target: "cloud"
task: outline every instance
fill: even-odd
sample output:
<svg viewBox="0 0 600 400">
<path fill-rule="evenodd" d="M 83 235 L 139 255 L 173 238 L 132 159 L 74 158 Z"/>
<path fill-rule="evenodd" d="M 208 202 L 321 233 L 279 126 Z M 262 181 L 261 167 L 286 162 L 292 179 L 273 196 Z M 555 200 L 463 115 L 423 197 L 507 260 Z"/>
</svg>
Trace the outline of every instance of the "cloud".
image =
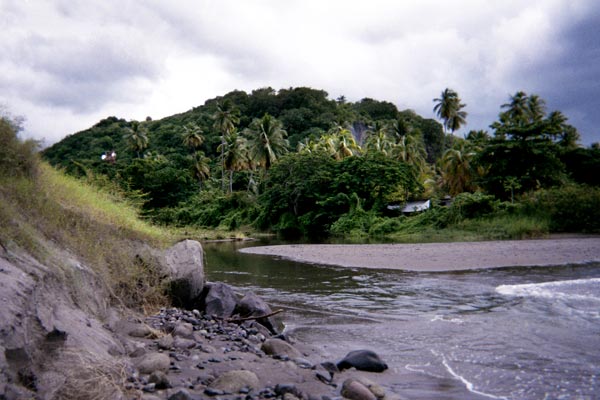
<svg viewBox="0 0 600 400">
<path fill-rule="evenodd" d="M 497 118 L 500 105 L 518 90 L 541 94 L 551 108 L 561 109 L 584 134 L 584 143 L 599 141 L 598 102 L 593 93 L 598 93 L 598 6 L 591 0 L 536 0 L 525 3 L 515 0 L 480 2 L 476 0 L 445 1 L 406 1 L 378 0 L 373 2 L 300 0 L 210 1 L 147 2 L 131 0 L 92 2 L 80 0 L 30 1 L 4 0 L 0 6 L 0 43 L 4 53 L 0 61 L 0 101 L 28 117 L 27 134 L 55 141 L 75 130 L 84 129 L 105 116 L 114 115 L 130 119 L 158 118 L 201 105 L 206 99 L 237 89 L 249 91 L 261 87 L 310 86 L 328 91 L 333 98 L 343 94 L 352 101 L 367 97 L 394 102 L 400 109 L 411 108 L 426 117 L 433 117 L 432 101 L 446 86 L 457 90 L 467 105 L 469 129 L 484 129 Z"/>
</svg>

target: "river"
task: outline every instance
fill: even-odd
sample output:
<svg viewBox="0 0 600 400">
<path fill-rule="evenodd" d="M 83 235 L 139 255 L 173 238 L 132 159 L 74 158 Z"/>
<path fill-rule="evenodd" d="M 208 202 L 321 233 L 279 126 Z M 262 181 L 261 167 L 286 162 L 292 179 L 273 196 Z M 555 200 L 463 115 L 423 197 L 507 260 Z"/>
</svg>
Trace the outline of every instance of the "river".
<svg viewBox="0 0 600 400">
<path fill-rule="evenodd" d="M 241 289 L 252 289 L 275 308 L 284 308 L 283 318 L 288 333 L 297 339 L 321 347 L 326 359 L 337 360 L 352 350 L 364 348 L 375 350 L 390 365 L 386 387 L 403 399 L 600 399 L 600 264 L 547 267 L 519 267 L 458 272 L 427 273 L 317 266 L 237 252 L 240 247 L 259 243 L 234 243 L 203 244 L 206 254 L 206 272 L 208 280 L 224 282 Z"/>
</svg>

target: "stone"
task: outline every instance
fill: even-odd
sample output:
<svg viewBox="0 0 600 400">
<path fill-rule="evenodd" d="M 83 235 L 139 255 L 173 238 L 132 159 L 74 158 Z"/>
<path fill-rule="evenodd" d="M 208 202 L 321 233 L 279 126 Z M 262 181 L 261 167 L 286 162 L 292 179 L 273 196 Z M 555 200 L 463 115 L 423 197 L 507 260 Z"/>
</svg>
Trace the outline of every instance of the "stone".
<svg viewBox="0 0 600 400">
<path fill-rule="evenodd" d="M 280 358 L 284 356 L 288 357 L 293 359 L 302 357 L 302 355 L 298 350 L 288 343 L 283 340 L 274 338 L 271 338 L 264 341 L 261 347 L 261 350 L 264 351 L 267 355 L 276 356 Z"/>
<path fill-rule="evenodd" d="M 343 382 L 341 392 L 342 396 L 348 399 L 353 400 L 377 400 L 377 398 L 368 388 L 358 381 L 353 379 L 348 379 Z"/>
<path fill-rule="evenodd" d="M 340 361 L 336 364 L 340 371 L 346 369 L 354 368 L 358 370 L 372 372 L 382 372 L 388 368 L 387 364 L 383 362 L 379 356 L 374 352 L 370 350 L 357 350 L 349 353 Z"/>
<path fill-rule="evenodd" d="M 382 399 L 386 396 L 385 389 L 380 385 L 367 378 L 363 377 L 358 377 L 357 380 L 371 391 L 378 399 Z"/>
<path fill-rule="evenodd" d="M 221 390 L 228 393 L 237 393 L 244 388 L 250 388 L 255 389 L 259 387 L 259 381 L 257 375 L 253 372 L 246 370 L 232 370 L 224 373 L 215 379 L 209 386 L 212 389 Z"/>
<path fill-rule="evenodd" d="M 148 380 L 149 383 L 151 383 L 155 384 L 155 388 L 159 390 L 165 389 L 169 387 L 170 387 L 170 382 L 166 374 L 161 371 L 154 371 L 150 376 Z"/>
<path fill-rule="evenodd" d="M 140 338 L 144 338 L 148 337 L 152 335 L 152 330 L 148 325 L 144 324 L 134 324 L 130 329 L 128 333 L 129 336 Z"/>
<path fill-rule="evenodd" d="M 196 346 L 196 342 L 194 340 L 183 338 L 179 337 L 175 338 L 173 343 L 173 347 L 180 349 L 190 349 Z"/>
<path fill-rule="evenodd" d="M 193 400 L 193 398 L 188 391 L 184 389 L 181 389 L 176 392 L 168 397 L 168 400 Z"/>
<path fill-rule="evenodd" d="M 174 245 L 165 252 L 165 268 L 168 274 L 169 294 L 174 304 L 178 306 L 189 308 L 193 307 L 194 301 L 201 295 L 204 285 L 204 278 L 203 251 L 201 244 L 193 240 L 184 240 Z"/>
<path fill-rule="evenodd" d="M 238 303 L 234 312 L 238 314 L 242 317 L 254 317 L 271 314 L 272 310 L 268 304 L 261 298 L 253 292 L 248 292 Z M 278 333 L 271 318 L 260 318 L 255 321 L 268 329 L 269 333 L 275 335 Z"/>
<path fill-rule="evenodd" d="M 162 337 L 157 340 L 157 344 L 160 349 L 167 350 L 173 347 L 174 340 L 173 335 L 169 334 Z"/>
<path fill-rule="evenodd" d="M 189 323 L 182 322 L 177 324 L 172 332 L 173 336 L 186 338 L 189 339 L 193 338 L 194 334 L 193 325 Z"/>
<path fill-rule="evenodd" d="M 148 353 L 138 360 L 136 365 L 140 373 L 145 374 L 150 374 L 156 371 L 168 371 L 170 364 L 170 359 L 168 355 L 161 353 Z"/>
<path fill-rule="evenodd" d="M 227 318 L 231 316 L 237 304 L 237 297 L 232 287 L 223 283 L 217 282 L 205 285 L 207 286 L 206 295 L 203 294 L 203 297 L 201 303 L 201 307 L 207 315 L 211 315 L 220 318 Z"/>
</svg>

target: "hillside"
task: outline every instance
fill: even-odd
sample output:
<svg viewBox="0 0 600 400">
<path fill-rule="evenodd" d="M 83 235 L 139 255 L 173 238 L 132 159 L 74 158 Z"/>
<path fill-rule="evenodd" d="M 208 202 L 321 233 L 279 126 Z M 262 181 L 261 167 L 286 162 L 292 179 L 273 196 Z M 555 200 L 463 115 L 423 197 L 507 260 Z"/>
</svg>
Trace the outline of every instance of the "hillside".
<svg viewBox="0 0 600 400">
<path fill-rule="evenodd" d="M 131 121 L 110 117 L 83 131 L 69 136 L 43 152 L 44 159 L 73 176 L 83 176 L 101 186 L 117 187 L 129 200 L 141 206 L 143 216 L 156 223 L 177 227 L 273 232 L 288 238 L 310 237 L 320 239 L 330 236 L 390 237 L 399 240 L 419 231 L 437 231 L 449 227 L 464 232 L 466 218 L 469 239 L 536 237 L 550 232 L 596 232 L 599 225 L 577 215 L 590 215 L 600 182 L 594 172 L 600 164 L 599 147 L 581 148 L 578 133 L 559 110 L 547 112 L 543 98 L 520 91 L 510 98 L 510 103 L 501 105 L 498 120 L 489 125 L 493 132 L 471 130 L 463 139 L 452 133 L 466 124 L 467 112 L 456 91 L 446 88 L 433 106 L 444 125 L 408 110 L 399 111 L 392 103 L 366 98 L 356 102 L 329 99 L 325 91 L 302 87 L 276 90 L 265 88 L 248 92 L 234 91 L 188 111 L 159 120 Z M 423 217 L 406 219 L 393 209 L 412 200 L 432 199 L 432 210 Z M 471 205 L 471 209 L 435 210 L 450 197 Z M 441 236 L 466 238 L 464 233 L 445 235 Z"/>
</svg>

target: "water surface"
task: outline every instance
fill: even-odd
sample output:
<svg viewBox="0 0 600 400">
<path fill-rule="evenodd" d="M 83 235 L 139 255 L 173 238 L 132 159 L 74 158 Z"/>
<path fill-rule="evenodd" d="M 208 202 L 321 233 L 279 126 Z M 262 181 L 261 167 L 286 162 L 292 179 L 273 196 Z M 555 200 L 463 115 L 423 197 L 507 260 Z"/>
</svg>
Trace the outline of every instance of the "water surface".
<svg viewBox="0 0 600 400">
<path fill-rule="evenodd" d="M 303 264 L 264 256 L 238 253 L 236 249 L 249 243 L 205 244 L 208 279 L 256 291 L 274 307 L 285 308 L 283 318 L 289 332 L 300 340 L 319 346 L 332 361 L 357 348 L 369 348 L 379 353 L 390 366 L 388 388 L 403 398 L 416 399 L 600 399 L 600 264 L 548 267 L 520 267 L 458 272 L 430 273 L 327 267 Z"/>
</svg>

